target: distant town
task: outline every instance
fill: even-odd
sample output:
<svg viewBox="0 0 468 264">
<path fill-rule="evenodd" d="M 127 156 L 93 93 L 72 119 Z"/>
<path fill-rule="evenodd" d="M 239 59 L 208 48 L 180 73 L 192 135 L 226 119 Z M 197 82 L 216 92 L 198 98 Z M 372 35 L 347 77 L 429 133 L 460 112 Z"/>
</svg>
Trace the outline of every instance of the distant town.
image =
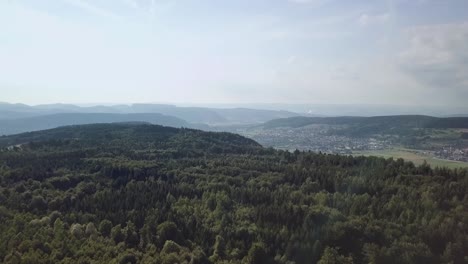
<svg viewBox="0 0 468 264">
<path fill-rule="evenodd" d="M 341 135 L 328 126 L 322 125 L 315 125 L 298 128 L 292 128 L 286 127 L 271 129 L 237 129 L 235 132 L 251 138 L 263 145 L 269 147 L 286 150 L 308 150 L 325 153 L 349 155 L 369 151 L 387 150 L 399 146 L 399 142 L 395 138 L 380 136 L 365 138 L 367 137 L 352 137 Z M 429 150 L 413 150 L 425 156 L 439 159 L 464 162 L 468 162 L 468 147 L 462 147 L 455 145 L 448 145 Z"/>
<path fill-rule="evenodd" d="M 449 147 L 444 147 L 439 150 L 433 152 L 434 156 L 437 158 L 456 161 L 468 162 L 468 148 L 460 148 L 453 146 L 447 146 Z"/>
<path fill-rule="evenodd" d="M 389 148 L 393 142 L 383 140 L 379 140 L 375 138 L 351 138 L 346 136 L 334 135 L 329 134 L 328 129 L 320 127 L 308 127 L 298 129 L 282 128 L 258 131 L 255 134 L 247 135 L 260 143 L 260 144 L 286 150 L 311 150 L 317 152 L 340 154 L 352 154 L 353 151 L 362 150 L 376 150 Z"/>
</svg>

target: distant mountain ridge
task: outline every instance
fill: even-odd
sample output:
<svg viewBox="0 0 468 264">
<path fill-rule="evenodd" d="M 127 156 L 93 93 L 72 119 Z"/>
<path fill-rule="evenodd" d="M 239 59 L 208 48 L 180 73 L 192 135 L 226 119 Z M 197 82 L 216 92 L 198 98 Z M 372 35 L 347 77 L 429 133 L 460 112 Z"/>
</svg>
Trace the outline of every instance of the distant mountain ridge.
<svg viewBox="0 0 468 264">
<path fill-rule="evenodd" d="M 0 120 L 0 135 L 7 135 L 54 128 L 62 126 L 77 125 L 97 123 L 137 122 L 144 122 L 148 123 L 174 127 L 190 127 L 197 128 L 197 125 L 191 124 L 181 119 L 175 117 L 154 113 L 126 114 L 92 113 L 59 113 L 61 114 L 56 114 L 23 118 L 18 119 Z"/>
<path fill-rule="evenodd" d="M 299 114 L 287 111 L 271 110 L 264 110 L 244 108 L 216 108 L 194 107 L 181 107 L 173 105 L 161 104 L 146 104 L 116 105 L 108 106 L 102 105 L 85 107 L 69 104 L 51 104 L 31 106 L 23 104 L 18 104 L 0 103 L 0 119 L 13 119 L 54 114 L 63 113 L 102 113 L 125 114 L 148 113 L 155 113 L 172 116 L 182 119 L 190 123 L 200 123 L 212 125 L 224 124 L 234 124 L 261 123 L 278 118 L 285 118 L 299 115 Z"/>
</svg>

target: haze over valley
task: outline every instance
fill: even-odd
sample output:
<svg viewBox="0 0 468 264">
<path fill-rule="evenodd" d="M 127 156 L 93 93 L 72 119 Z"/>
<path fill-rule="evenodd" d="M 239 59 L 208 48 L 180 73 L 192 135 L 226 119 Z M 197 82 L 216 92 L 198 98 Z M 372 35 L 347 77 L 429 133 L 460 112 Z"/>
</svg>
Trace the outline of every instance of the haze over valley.
<svg viewBox="0 0 468 264">
<path fill-rule="evenodd" d="M 80 264 L 403 264 L 468 264 L 468 12 L 467 0 L 241 0 L 227 1 L 205 0 L 0 0 L 0 263 L 15 264 L 75 263 Z"/>
<path fill-rule="evenodd" d="M 22 104 L 14 104 L 2 103 L 0 107 L 0 134 L 6 135 L 54 128 L 62 126 L 98 123 L 142 122 L 166 126 L 192 128 L 208 131 L 226 131 L 240 134 L 255 140 L 264 146 L 293 151 L 297 149 L 301 150 L 336 154 L 373 155 L 398 158 L 405 158 L 419 164 L 426 161 L 435 166 L 468 167 L 468 117 L 462 114 L 434 117 L 423 115 L 394 115 L 365 117 L 351 116 L 325 117 L 324 112 L 295 112 L 283 110 L 272 110 L 245 108 L 214 108 L 195 106 L 181 106 L 158 104 L 146 104 L 79 106 L 68 104 L 57 104 L 30 106 Z M 361 113 L 384 111 L 387 107 L 349 106 L 336 108 Z M 326 111 L 339 111 L 328 106 L 315 106 L 311 104 L 310 108 L 321 108 Z M 293 105 L 285 106 L 281 107 L 295 108 Z M 297 105 L 296 110 L 304 106 Z M 275 105 L 280 109 L 281 105 Z"/>
</svg>

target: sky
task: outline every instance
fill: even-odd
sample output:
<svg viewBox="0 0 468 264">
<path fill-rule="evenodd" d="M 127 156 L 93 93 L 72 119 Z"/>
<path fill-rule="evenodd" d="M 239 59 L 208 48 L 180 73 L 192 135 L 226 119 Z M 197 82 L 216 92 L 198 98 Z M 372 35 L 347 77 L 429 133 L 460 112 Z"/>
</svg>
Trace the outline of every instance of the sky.
<svg viewBox="0 0 468 264">
<path fill-rule="evenodd" d="M 264 103 L 365 104 L 465 106 L 468 102 L 468 1 L 464 0 L 236 0 L 228 1 L 204 0 L 0 0 L 0 101 L 31 104 L 48 103 L 129 103 L 152 102 L 179 103 Z"/>
</svg>

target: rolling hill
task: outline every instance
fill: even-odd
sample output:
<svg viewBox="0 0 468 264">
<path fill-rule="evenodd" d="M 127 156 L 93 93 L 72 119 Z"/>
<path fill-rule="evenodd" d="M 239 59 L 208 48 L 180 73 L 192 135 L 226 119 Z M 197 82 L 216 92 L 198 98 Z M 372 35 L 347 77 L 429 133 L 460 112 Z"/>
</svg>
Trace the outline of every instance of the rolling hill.
<svg viewBox="0 0 468 264">
<path fill-rule="evenodd" d="M 215 125 L 259 123 L 278 118 L 297 116 L 298 114 L 286 111 L 268 110 L 263 110 L 244 108 L 216 108 L 194 107 L 179 107 L 174 105 L 158 104 L 107 105 L 86 106 L 78 106 L 70 104 L 52 104 L 31 106 L 23 104 L 18 104 L 0 103 L 0 120 L 5 119 L 14 119 L 64 113 L 83 113 L 120 114 L 155 113 L 162 114 L 179 118 L 191 123 Z"/>
<path fill-rule="evenodd" d="M 7 135 L 53 128 L 62 126 L 86 124 L 97 123 L 133 122 L 145 122 L 153 124 L 157 124 L 166 126 L 181 127 L 197 127 L 181 119 L 175 117 L 152 113 L 124 114 L 94 113 L 62 113 L 60 114 L 56 114 L 15 119 L 0 120 L 0 135 Z"/>
<path fill-rule="evenodd" d="M 271 120 L 261 125 L 266 129 L 272 129 L 282 127 L 298 128 L 307 126 L 320 124 L 338 126 L 347 126 L 341 129 L 343 133 L 355 136 L 366 136 L 374 134 L 404 134 L 414 129 L 427 128 L 468 128 L 468 118 L 462 117 L 452 117 L 442 118 L 418 115 L 400 115 L 396 116 L 386 116 L 364 117 L 295 117 Z"/>
<path fill-rule="evenodd" d="M 65 126 L 51 129 L 0 137 L 0 147 L 5 147 L 14 145 L 41 142 L 70 140 L 79 142 L 80 146 L 93 147 L 115 143 L 135 146 L 139 144 L 146 146 L 151 145 L 155 147 L 168 148 L 174 147 L 175 142 L 180 145 L 186 144 L 192 146 L 196 141 L 199 147 L 204 147 L 200 150 L 206 150 L 205 147 L 214 144 L 228 148 L 236 149 L 239 148 L 260 148 L 261 146 L 253 140 L 245 138 L 237 134 L 225 133 L 205 132 L 198 130 L 185 128 L 181 129 L 173 127 L 134 122 L 122 122 L 124 123 L 98 124 L 92 124 Z M 189 139 L 193 140 L 193 142 L 187 140 Z"/>
</svg>

